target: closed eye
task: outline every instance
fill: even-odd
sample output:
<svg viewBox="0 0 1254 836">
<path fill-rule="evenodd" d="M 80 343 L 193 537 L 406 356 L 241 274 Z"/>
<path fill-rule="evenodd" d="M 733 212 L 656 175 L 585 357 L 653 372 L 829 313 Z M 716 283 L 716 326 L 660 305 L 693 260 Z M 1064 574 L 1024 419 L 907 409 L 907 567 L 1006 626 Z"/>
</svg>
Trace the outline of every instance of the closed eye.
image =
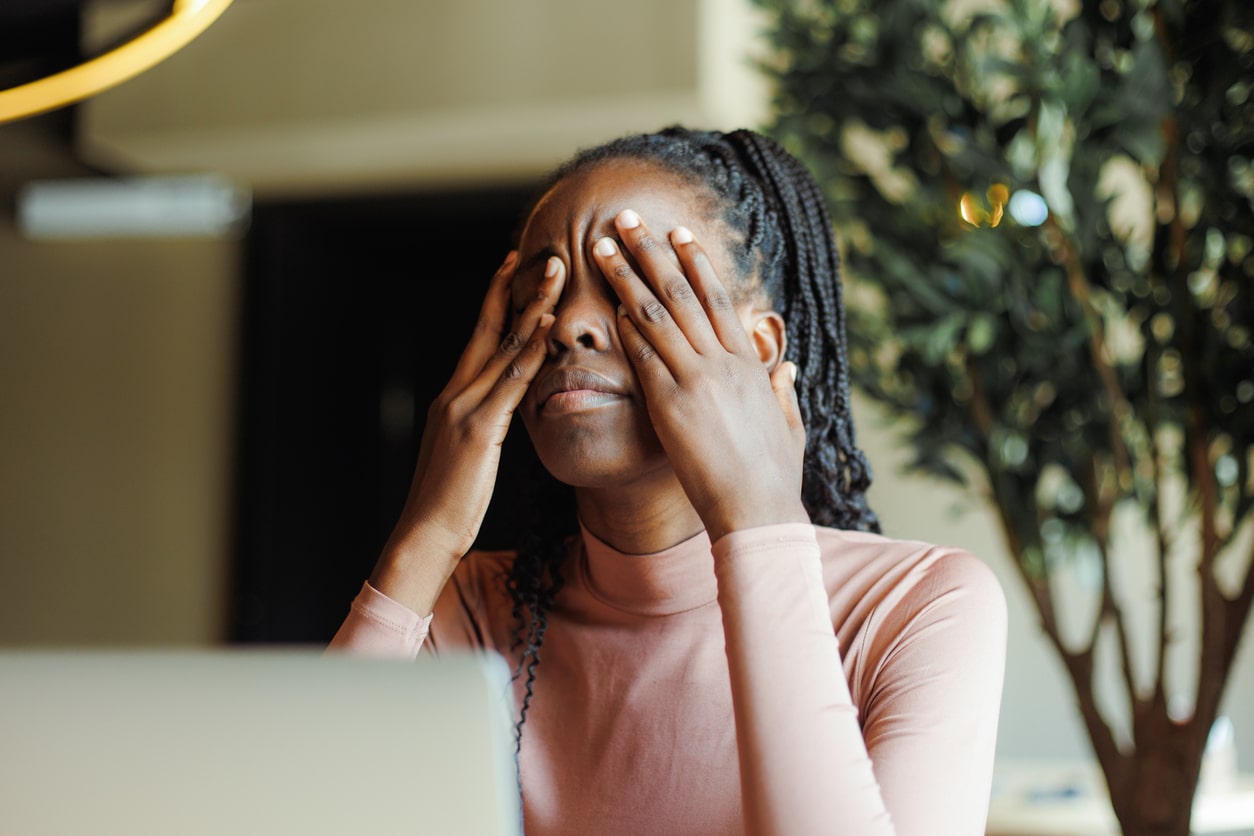
<svg viewBox="0 0 1254 836">
<path fill-rule="evenodd" d="M 515 315 L 521 315 L 529 303 L 534 300 L 539 282 L 549 258 L 558 255 L 552 247 L 546 247 L 526 258 L 516 269 L 512 285 L 512 291 L 513 311 Z"/>
</svg>

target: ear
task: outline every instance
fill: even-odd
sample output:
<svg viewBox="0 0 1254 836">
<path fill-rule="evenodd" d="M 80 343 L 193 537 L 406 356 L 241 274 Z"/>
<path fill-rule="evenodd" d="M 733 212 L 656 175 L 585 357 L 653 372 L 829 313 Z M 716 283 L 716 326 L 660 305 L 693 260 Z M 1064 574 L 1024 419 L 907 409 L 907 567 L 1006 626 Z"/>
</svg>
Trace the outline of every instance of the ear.
<svg viewBox="0 0 1254 836">
<path fill-rule="evenodd" d="M 786 346 L 786 331 L 783 317 L 775 311 L 768 309 L 748 308 L 741 311 L 740 317 L 761 361 L 768 371 L 773 371 L 784 358 Z"/>
</svg>

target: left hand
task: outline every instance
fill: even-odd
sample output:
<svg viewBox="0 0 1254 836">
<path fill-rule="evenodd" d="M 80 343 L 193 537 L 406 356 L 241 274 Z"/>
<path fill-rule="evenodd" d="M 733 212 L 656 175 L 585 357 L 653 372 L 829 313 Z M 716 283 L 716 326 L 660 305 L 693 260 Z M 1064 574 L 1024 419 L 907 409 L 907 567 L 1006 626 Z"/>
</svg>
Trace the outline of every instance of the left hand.
<svg viewBox="0 0 1254 836">
<path fill-rule="evenodd" d="M 610 237 L 602 239 L 593 249 L 599 267 L 621 302 L 617 323 L 622 344 L 639 377 L 652 424 L 687 495 L 705 525 L 712 542 L 732 530 L 784 522 L 810 522 L 801 499 L 805 431 L 794 392 L 794 364 L 782 362 L 768 374 L 727 291 L 706 254 L 689 231 L 681 227 L 671 232 L 671 241 L 678 259 L 677 265 L 634 212 L 626 210 L 615 219 L 619 236 L 642 276 Z"/>
</svg>

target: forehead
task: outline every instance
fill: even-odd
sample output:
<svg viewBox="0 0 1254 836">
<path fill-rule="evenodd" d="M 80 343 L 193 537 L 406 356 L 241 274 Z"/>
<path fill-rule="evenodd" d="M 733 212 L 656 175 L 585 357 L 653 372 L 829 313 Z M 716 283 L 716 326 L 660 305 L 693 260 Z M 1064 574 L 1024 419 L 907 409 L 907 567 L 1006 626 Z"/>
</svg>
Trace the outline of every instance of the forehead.
<svg viewBox="0 0 1254 836">
<path fill-rule="evenodd" d="M 536 237 L 566 236 L 579 230 L 598 235 L 613 232 L 612 220 L 619 211 L 630 208 L 638 212 L 654 233 L 664 235 L 679 224 L 690 227 L 708 248 L 714 242 L 710 237 L 715 231 L 710 218 L 712 199 L 703 186 L 656 163 L 631 159 L 609 159 L 579 170 L 558 181 L 537 203 L 524 228 L 523 242 Z"/>
</svg>

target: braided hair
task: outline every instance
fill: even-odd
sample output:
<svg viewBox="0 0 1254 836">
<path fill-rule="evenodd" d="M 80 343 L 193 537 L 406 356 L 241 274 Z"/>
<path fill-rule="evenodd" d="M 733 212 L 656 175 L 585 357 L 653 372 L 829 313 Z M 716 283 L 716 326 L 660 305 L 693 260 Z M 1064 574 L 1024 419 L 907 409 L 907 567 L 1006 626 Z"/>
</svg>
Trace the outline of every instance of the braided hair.
<svg viewBox="0 0 1254 836">
<path fill-rule="evenodd" d="M 728 246 L 740 276 L 723 278 L 735 294 L 755 272 L 774 309 L 783 316 L 788 334 L 785 358 L 797 364 L 797 396 L 807 436 L 801 499 L 815 525 L 879 533 L 879 521 L 865 500 L 872 473 L 863 453 L 855 444 L 845 332 L 846 322 L 832 222 L 821 189 L 803 164 L 774 140 L 753 131 L 695 131 L 675 125 L 658 132 L 627 136 L 583 151 L 555 170 L 539 191 L 537 200 L 565 177 L 617 159 L 649 162 L 703 189 L 713 215 L 733 234 Z M 524 493 L 536 503 L 531 527 L 523 533 L 507 582 L 518 627 L 514 649 L 522 648 L 515 676 L 526 676 L 525 694 L 516 729 L 519 750 L 550 608 L 562 581 L 561 569 L 572 538 L 578 531 L 573 492 L 544 471 L 537 458 L 532 462 L 538 487 Z"/>
</svg>

